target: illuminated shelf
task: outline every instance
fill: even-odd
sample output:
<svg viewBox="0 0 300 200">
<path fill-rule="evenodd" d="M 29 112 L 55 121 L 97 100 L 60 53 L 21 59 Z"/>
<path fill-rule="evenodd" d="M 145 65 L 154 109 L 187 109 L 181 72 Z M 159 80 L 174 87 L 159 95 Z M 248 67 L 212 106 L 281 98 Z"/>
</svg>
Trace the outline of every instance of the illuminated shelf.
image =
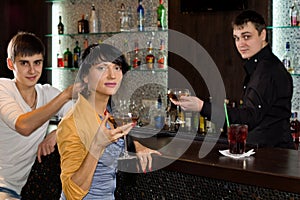
<svg viewBox="0 0 300 200">
<path fill-rule="evenodd" d="M 102 35 L 112 35 L 124 33 L 124 34 L 137 33 L 144 33 L 161 32 L 167 32 L 167 30 L 148 30 L 142 31 L 132 30 L 131 31 L 127 31 L 107 32 L 91 33 L 78 33 L 62 34 L 48 34 L 44 36 L 49 37 L 59 36 L 63 37 L 67 36 L 71 37 L 80 36 L 86 37 L 84 36 Z"/>
<path fill-rule="evenodd" d="M 133 72 L 150 72 L 154 73 L 159 72 L 168 72 L 168 69 L 133 69 L 128 71 Z M 56 70 L 77 71 L 80 69 L 78 68 L 72 68 L 56 67 L 47 67 L 44 69 L 49 70 Z"/>
<path fill-rule="evenodd" d="M 291 75 L 296 77 L 300 77 L 300 76 L 299 72 L 298 74 L 293 73 L 295 74 L 291 74 Z"/>
<path fill-rule="evenodd" d="M 78 68 L 71 68 L 57 67 L 47 67 L 44 69 L 49 70 L 64 70 L 77 71 L 80 69 Z"/>
<path fill-rule="evenodd" d="M 295 29 L 296 29 L 300 28 L 300 26 L 268 26 L 265 28 L 270 29 L 292 29 L 290 28 Z"/>
</svg>

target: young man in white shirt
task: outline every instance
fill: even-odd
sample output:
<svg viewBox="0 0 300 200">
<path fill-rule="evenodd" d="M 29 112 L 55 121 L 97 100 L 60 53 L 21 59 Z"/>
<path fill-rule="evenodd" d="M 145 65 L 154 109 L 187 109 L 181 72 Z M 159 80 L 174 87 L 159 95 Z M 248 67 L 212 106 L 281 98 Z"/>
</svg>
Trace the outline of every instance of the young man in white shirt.
<svg viewBox="0 0 300 200">
<path fill-rule="evenodd" d="M 80 89 L 80 85 L 72 85 L 61 92 L 48 84 L 42 85 L 37 83 L 42 73 L 45 51 L 45 47 L 39 38 L 32 33 L 20 32 L 11 39 L 7 49 L 8 56 L 7 61 L 7 65 L 14 75 L 14 79 L 0 78 L 0 160 L 0 199 L 20 199 L 21 190 L 26 182 L 32 166 L 37 155 L 40 163 L 41 157 L 53 153 L 56 142 L 56 131 L 51 132 L 46 137 L 47 128 L 51 117 L 55 115 L 62 116 L 68 111 L 72 104 L 71 100 L 73 95 L 78 93 Z"/>
</svg>

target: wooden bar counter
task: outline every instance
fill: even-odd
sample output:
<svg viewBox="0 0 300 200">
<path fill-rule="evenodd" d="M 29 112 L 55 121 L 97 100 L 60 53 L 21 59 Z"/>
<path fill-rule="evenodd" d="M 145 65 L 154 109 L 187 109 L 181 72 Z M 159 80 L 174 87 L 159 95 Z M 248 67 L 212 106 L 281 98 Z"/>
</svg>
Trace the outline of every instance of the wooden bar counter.
<svg viewBox="0 0 300 200">
<path fill-rule="evenodd" d="M 299 159 L 300 155 L 297 150 L 291 150 L 275 148 L 255 148 L 255 154 L 249 157 L 240 159 L 235 159 L 224 156 L 218 151 L 228 149 L 228 145 L 224 143 L 216 143 L 210 152 L 204 158 L 199 158 L 199 151 L 203 141 L 193 141 L 189 139 L 177 137 L 152 137 L 140 139 L 141 142 L 149 147 L 163 151 L 163 156 L 154 156 L 153 163 L 154 166 L 152 172 L 142 173 L 128 173 L 119 171 L 118 176 L 116 198 L 119 199 L 300 199 L 300 163 Z M 185 152 L 180 156 L 181 149 L 183 143 L 189 143 L 190 140 L 191 143 Z M 163 167 L 165 163 L 170 163 Z"/>
</svg>

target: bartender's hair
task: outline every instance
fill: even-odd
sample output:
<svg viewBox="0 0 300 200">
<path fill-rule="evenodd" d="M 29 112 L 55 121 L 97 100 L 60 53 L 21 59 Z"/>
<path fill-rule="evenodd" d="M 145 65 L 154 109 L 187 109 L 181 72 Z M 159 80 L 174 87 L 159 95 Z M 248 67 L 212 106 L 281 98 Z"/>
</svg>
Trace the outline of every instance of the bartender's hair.
<svg viewBox="0 0 300 200">
<path fill-rule="evenodd" d="M 238 27 L 243 28 L 248 22 L 252 22 L 254 25 L 260 36 L 262 30 L 266 29 L 266 24 L 264 19 L 262 15 L 261 15 L 255 11 L 251 10 L 247 10 L 242 12 L 233 20 L 232 25 L 233 28 Z"/>
<path fill-rule="evenodd" d="M 124 55 L 123 54 L 120 50 L 111 45 L 102 43 L 100 44 L 93 44 L 86 48 L 82 54 L 80 68 L 78 74 L 79 81 L 84 84 L 83 80 L 86 75 L 88 75 L 90 68 L 95 65 L 99 64 L 103 62 L 111 62 L 121 67 L 123 76 L 129 69 L 129 67 Z M 82 92 L 83 96 L 87 97 L 88 95 L 88 88 L 84 88 Z"/>
<path fill-rule="evenodd" d="M 45 47 L 41 40 L 35 34 L 27 32 L 18 32 L 10 41 L 8 45 L 7 50 L 8 58 L 10 58 L 14 63 L 16 56 L 32 56 L 38 54 L 42 54 L 43 58 L 45 55 Z"/>
</svg>

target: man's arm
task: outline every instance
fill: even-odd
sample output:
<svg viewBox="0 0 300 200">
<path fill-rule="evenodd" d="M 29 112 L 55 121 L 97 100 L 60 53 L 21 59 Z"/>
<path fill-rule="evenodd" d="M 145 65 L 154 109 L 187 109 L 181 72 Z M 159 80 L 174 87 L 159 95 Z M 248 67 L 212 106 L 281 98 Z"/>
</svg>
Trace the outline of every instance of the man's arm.
<svg viewBox="0 0 300 200">
<path fill-rule="evenodd" d="M 16 131 L 20 133 L 21 135 L 28 136 L 35 130 L 48 120 L 67 102 L 71 99 L 72 99 L 73 90 L 74 88 L 74 94 L 77 94 L 80 90 L 81 87 L 80 84 L 75 84 L 70 86 L 45 105 L 41 107 L 30 112 L 25 113 L 19 116 L 16 121 L 15 126 Z"/>
</svg>

